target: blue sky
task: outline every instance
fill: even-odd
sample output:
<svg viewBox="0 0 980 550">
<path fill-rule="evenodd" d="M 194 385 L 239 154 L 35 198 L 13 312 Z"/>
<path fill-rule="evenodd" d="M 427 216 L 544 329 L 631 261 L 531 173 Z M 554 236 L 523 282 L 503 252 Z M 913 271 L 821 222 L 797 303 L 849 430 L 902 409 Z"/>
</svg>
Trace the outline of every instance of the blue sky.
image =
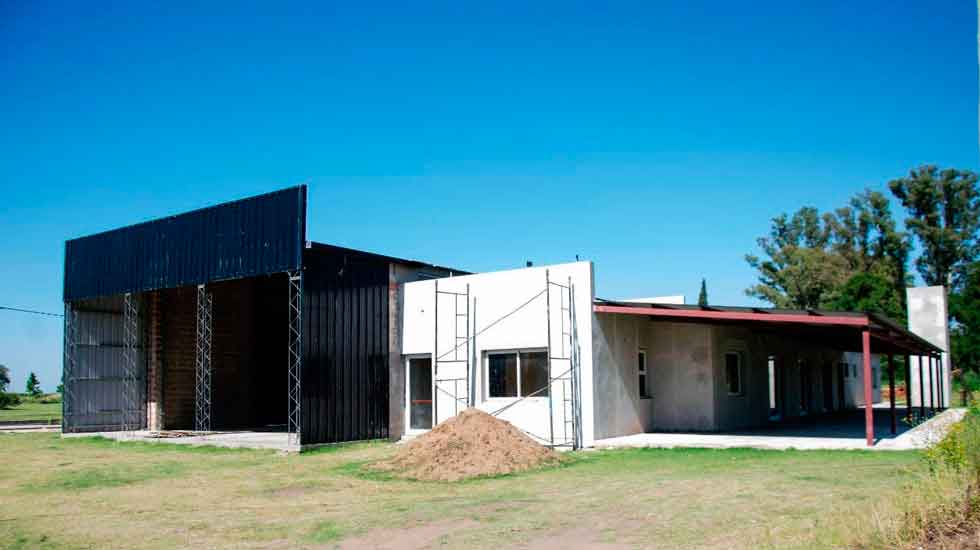
<svg viewBox="0 0 980 550">
<path fill-rule="evenodd" d="M 702 276 L 707 278 L 712 303 L 752 303 L 742 292 L 755 279 L 743 260 L 774 215 L 807 204 L 830 209 L 865 187 L 877 188 L 922 162 L 977 169 L 976 7 L 971 2 L 752 2 L 525 3 L 315 3 L 210 3 L 204 9 L 189 4 L 0 2 L 0 227 L 4 265 L 0 273 L 0 304 L 60 312 L 64 239 L 298 183 L 310 184 L 310 239 L 481 271 L 570 260 L 576 255 L 596 261 L 597 294 L 607 297 L 676 293 L 695 297 Z M 12 368 L 18 390 L 31 369 L 53 390 L 61 369 L 61 324 L 55 319 L 0 312 L 0 362 Z"/>
</svg>

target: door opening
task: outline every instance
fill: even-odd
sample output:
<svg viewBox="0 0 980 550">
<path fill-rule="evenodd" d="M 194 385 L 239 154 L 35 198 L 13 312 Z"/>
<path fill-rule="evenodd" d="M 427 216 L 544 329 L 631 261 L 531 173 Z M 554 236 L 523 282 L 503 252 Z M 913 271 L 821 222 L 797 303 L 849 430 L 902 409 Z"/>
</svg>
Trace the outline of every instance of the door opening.
<svg viewBox="0 0 980 550">
<path fill-rule="evenodd" d="M 433 420 L 433 394 L 431 357 L 408 358 L 408 367 L 407 371 L 409 427 L 410 430 L 428 430 L 432 428 Z"/>
</svg>

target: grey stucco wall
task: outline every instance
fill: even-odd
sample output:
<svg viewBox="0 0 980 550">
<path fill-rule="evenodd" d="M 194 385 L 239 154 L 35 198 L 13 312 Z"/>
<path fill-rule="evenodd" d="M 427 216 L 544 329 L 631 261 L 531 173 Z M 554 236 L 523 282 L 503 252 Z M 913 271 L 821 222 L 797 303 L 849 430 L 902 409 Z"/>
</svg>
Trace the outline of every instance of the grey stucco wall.
<svg viewBox="0 0 980 550">
<path fill-rule="evenodd" d="M 714 394 L 714 375 L 711 357 L 713 352 L 711 326 L 683 323 L 651 322 L 651 334 L 648 360 L 651 368 L 653 404 L 653 429 L 665 431 L 712 431 L 715 425 Z"/>
<path fill-rule="evenodd" d="M 595 438 L 601 438 L 650 431 L 653 427 L 653 398 L 640 398 L 637 365 L 637 354 L 640 349 L 646 349 L 648 365 L 648 388 L 652 388 L 654 383 L 650 376 L 651 331 L 650 322 L 645 317 L 622 315 L 597 315 L 593 323 L 593 340 L 595 364 L 602 366 L 595 369 L 594 384 Z"/>
<path fill-rule="evenodd" d="M 769 399 L 768 354 L 763 344 L 764 340 L 753 334 L 750 330 L 741 327 L 715 326 L 712 329 L 712 355 L 714 379 L 715 419 L 713 430 L 732 430 L 762 425 L 767 422 L 769 411 L 768 403 Z M 738 395 L 729 394 L 725 369 L 725 355 L 729 352 L 738 352 L 742 358 L 741 380 L 743 391 Z"/>
<path fill-rule="evenodd" d="M 946 288 L 941 286 L 907 288 L 908 320 L 910 331 L 944 350 L 948 350 L 948 309 Z M 948 407 L 950 402 L 951 372 L 948 353 L 943 353 L 941 359 L 941 367 L 937 373 L 936 381 L 942 385 L 943 407 Z M 911 403 L 917 407 L 922 403 L 920 393 L 919 369 L 920 359 L 914 355 L 911 359 Z M 934 381 L 929 368 L 930 362 L 926 359 L 921 361 L 923 368 L 923 380 L 925 387 L 925 403 L 928 407 L 932 399 L 939 404 L 938 391 L 930 392 L 930 384 Z"/>
</svg>

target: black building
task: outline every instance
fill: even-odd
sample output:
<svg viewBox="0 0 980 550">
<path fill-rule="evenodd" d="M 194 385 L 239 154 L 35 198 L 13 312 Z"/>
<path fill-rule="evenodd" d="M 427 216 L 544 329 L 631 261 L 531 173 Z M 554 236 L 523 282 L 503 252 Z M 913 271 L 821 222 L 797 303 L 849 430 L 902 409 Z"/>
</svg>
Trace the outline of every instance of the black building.
<svg viewBox="0 0 980 550">
<path fill-rule="evenodd" d="M 65 295 L 64 432 L 135 430 L 244 430 L 288 432 L 292 446 L 390 437 L 389 433 L 400 433 L 401 414 L 389 404 L 401 398 L 397 311 L 398 283 L 430 277 L 443 277 L 463 272 L 433 265 L 306 241 L 306 187 L 300 186 L 67 241 L 65 247 Z"/>
</svg>

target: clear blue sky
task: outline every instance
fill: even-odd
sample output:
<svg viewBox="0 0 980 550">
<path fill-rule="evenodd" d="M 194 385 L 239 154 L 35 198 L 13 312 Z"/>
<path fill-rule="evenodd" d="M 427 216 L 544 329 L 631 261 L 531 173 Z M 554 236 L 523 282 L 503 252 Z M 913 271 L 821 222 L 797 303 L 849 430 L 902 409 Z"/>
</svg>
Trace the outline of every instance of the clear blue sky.
<svg viewBox="0 0 980 550">
<path fill-rule="evenodd" d="M 181 3 L 0 2 L 0 182 L 2 186 L 0 304 L 60 312 L 64 239 L 302 182 L 310 184 L 310 239 L 481 271 L 569 260 L 576 254 L 596 262 L 597 294 L 607 297 L 675 293 L 694 298 L 704 276 L 713 303 L 751 303 L 742 292 L 755 279 L 743 260 L 774 215 L 806 204 L 832 209 L 866 186 L 877 187 L 922 163 L 977 169 L 976 5 L 968 1 L 906 2 L 751 2 L 525 3 L 318 3 L 264 2 L 200 8 Z M 18 391 L 30 369 L 38 372 L 46 389 L 54 389 L 61 369 L 61 321 L 0 311 L 0 362 L 12 368 Z"/>
</svg>

